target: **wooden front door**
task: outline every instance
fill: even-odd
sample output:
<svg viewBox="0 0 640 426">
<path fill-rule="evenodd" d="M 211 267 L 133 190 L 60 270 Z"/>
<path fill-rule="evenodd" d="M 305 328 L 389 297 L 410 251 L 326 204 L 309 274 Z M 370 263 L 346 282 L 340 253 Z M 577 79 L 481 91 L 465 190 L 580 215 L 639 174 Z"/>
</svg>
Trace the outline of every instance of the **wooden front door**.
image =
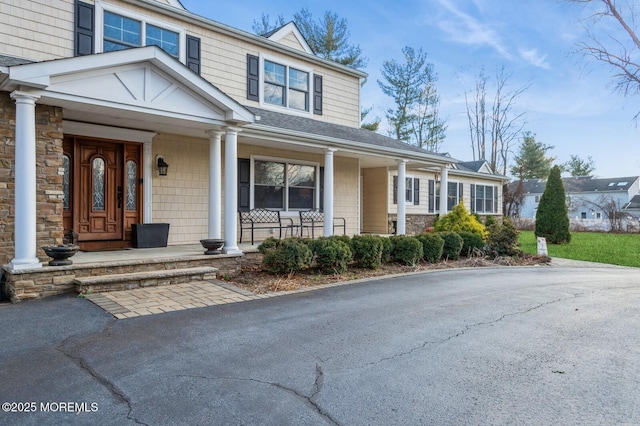
<svg viewBox="0 0 640 426">
<path fill-rule="evenodd" d="M 71 150 L 73 169 L 73 181 L 72 224 L 73 230 L 78 233 L 78 240 L 81 248 L 86 250 L 131 247 L 131 224 L 141 222 L 142 217 L 141 200 L 141 145 L 132 143 L 97 140 L 75 137 L 65 141 L 65 146 Z"/>
</svg>

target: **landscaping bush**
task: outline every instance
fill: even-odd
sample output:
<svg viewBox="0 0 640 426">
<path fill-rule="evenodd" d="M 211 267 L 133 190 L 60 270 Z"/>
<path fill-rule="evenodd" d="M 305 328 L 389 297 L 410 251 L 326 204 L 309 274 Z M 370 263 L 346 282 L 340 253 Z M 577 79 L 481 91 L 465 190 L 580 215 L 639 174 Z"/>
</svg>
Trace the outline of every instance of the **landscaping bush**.
<svg viewBox="0 0 640 426">
<path fill-rule="evenodd" d="M 278 247 L 280 240 L 277 239 L 273 237 L 267 237 L 257 248 L 260 253 L 264 255 L 269 251 Z"/>
<path fill-rule="evenodd" d="M 495 217 L 493 216 L 486 216 L 484 224 L 487 229 L 490 227 L 490 226 L 498 224 L 498 223 Z"/>
<path fill-rule="evenodd" d="M 423 259 L 431 263 L 437 263 L 441 259 L 443 251 L 444 241 L 440 236 L 434 233 L 423 233 L 416 236 L 415 238 L 419 240 L 422 244 L 423 248 Z"/>
<path fill-rule="evenodd" d="M 439 217 L 434 226 L 435 231 L 439 232 L 448 231 L 459 233 L 463 231 L 475 233 L 481 236 L 483 239 L 486 238 L 487 232 L 485 226 L 481 223 L 471 214 L 467 211 L 462 202 L 461 202 L 448 213 L 443 216 Z"/>
<path fill-rule="evenodd" d="M 474 249 L 483 250 L 485 243 L 481 236 L 477 234 L 469 232 L 463 231 L 459 233 L 459 234 L 463 241 L 462 249 L 460 253 L 461 255 L 469 257 L 474 251 Z"/>
<path fill-rule="evenodd" d="M 343 239 L 330 237 L 322 237 L 316 240 L 312 240 L 309 244 L 317 267 L 324 273 L 342 273 L 346 271 L 349 263 L 353 257 L 349 245 L 345 243 Z"/>
<path fill-rule="evenodd" d="M 351 248 L 354 260 L 361 267 L 372 269 L 376 269 L 381 266 L 383 247 L 382 237 L 373 235 L 355 235 L 351 240 Z"/>
<path fill-rule="evenodd" d="M 502 223 L 490 226 L 486 249 L 488 255 L 493 258 L 504 256 L 518 256 L 522 253 L 518 247 L 519 233 L 515 228 L 509 218 L 504 217 Z"/>
<path fill-rule="evenodd" d="M 392 245 L 392 258 L 396 261 L 406 265 L 414 266 L 423 258 L 423 247 L 421 242 L 416 238 L 404 235 L 397 235 L 390 237 Z"/>
<path fill-rule="evenodd" d="M 391 261 L 392 259 L 391 252 L 392 254 L 392 243 L 390 238 L 388 237 L 379 237 L 382 243 L 382 252 L 381 259 L 382 263 L 387 263 Z"/>
<path fill-rule="evenodd" d="M 444 241 L 443 251 L 442 255 L 442 259 L 447 260 L 458 260 L 462 249 L 463 243 L 462 237 L 455 232 L 449 231 L 439 232 L 438 234 Z"/>
<path fill-rule="evenodd" d="M 312 263 L 313 255 L 309 247 L 301 240 L 296 238 L 282 240 L 277 242 L 276 246 L 266 251 L 262 260 L 263 268 L 269 272 L 278 274 L 285 273 L 294 273 L 308 268 Z"/>
</svg>

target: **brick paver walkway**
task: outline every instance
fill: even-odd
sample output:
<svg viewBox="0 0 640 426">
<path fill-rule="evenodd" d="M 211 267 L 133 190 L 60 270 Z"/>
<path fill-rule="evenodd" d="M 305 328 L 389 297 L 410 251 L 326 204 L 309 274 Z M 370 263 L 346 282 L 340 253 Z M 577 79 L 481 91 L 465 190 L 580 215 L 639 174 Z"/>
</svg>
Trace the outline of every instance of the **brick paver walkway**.
<svg viewBox="0 0 640 426">
<path fill-rule="evenodd" d="M 221 281 L 216 280 L 212 281 L 196 281 L 188 283 L 165 286 L 139 288 L 131 290 L 90 294 L 85 297 L 119 319 L 131 318 L 146 315 L 231 303 L 272 297 L 272 294 L 257 295 Z"/>
</svg>

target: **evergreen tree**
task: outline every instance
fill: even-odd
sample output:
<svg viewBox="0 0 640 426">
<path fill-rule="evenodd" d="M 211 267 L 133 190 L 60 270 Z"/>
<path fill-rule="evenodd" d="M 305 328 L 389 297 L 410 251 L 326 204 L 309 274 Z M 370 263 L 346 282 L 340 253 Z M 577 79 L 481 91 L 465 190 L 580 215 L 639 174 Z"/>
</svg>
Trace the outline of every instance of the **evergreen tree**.
<svg viewBox="0 0 640 426">
<path fill-rule="evenodd" d="M 349 42 L 350 35 L 345 18 L 339 18 L 337 14 L 329 11 L 325 12 L 323 18 L 315 22 L 310 11 L 305 7 L 293 15 L 293 20 L 311 49 L 319 57 L 337 62 L 343 65 L 356 69 L 361 69 L 366 67 L 368 59 L 362 55 L 360 47 Z M 262 13 L 260 21 L 254 20 L 252 28 L 257 35 L 264 35 L 284 25 L 285 21 L 282 15 L 278 15 L 273 24 L 268 14 Z"/>
<path fill-rule="evenodd" d="M 554 166 L 551 170 L 546 185 L 545 190 L 541 198 L 536 214 L 535 235 L 538 237 L 545 237 L 548 243 L 555 244 L 562 244 L 569 243 L 571 239 L 571 235 L 569 229 L 569 220 L 565 192 L 561 178 L 561 171 L 559 166 Z"/>
<path fill-rule="evenodd" d="M 587 160 L 583 160 L 576 155 L 571 155 L 570 160 L 566 162 L 561 165 L 561 170 L 568 173 L 570 177 L 587 176 L 591 175 L 595 168 L 593 160 L 591 156 L 588 157 Z"/>
<path fill-rule="evenodd" d="M 433 68 L 433 64 L 427 62 L 425 53 L 420 49 L 416 51 L 407 45 L 402 50 L 404 58 L 404 64 L 395 60 L 385 60 L 381 71 L 384 81 L 378 80 L 378 84 L 385 95 L 389 96 L 394 99 L 395 108 L 388 109 L 386 115 L 389 125 L 389 135 L 399 140 L 414 143 L 416 146 L 437 152 L 445 136 L 446 124 L 438 115 L 438 110 L 440 99 L 435 86 L 437 76 Z"/>
<path fill-rule="evenodd" d="M 511 167 L 511 174 L 520 178 L 520 179 L 547 178 L 552 164 L 555 159 L 554 157 L 547 157 L 546 152 L 554 148 L 553 146 L 546 145 L 535 140 L 535 135 L 530 132 L 525 132 L 518 152 L 515 156 L 515 165 Z"/>
</svg>

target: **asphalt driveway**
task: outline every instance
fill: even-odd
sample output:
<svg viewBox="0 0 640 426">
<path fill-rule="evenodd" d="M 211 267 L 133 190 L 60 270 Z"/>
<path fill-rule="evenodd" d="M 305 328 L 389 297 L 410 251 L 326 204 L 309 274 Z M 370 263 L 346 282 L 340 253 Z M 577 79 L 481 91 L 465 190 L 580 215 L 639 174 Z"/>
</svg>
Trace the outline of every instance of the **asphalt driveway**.
<svg viewBox="0 0 640 426">
<path fill-rule="evenodd" d="M 627 268 L 531 268 L 449 270 L 368 282 L 279 297 L 121 320 L 117 320 L 86 300 L 68 297 L 0 306 L 0 403 L 0 424 L 126 424 L 277 425 L 560 424 L 567 425 L 640 424 L 640 270 Z"/>
</svg>

